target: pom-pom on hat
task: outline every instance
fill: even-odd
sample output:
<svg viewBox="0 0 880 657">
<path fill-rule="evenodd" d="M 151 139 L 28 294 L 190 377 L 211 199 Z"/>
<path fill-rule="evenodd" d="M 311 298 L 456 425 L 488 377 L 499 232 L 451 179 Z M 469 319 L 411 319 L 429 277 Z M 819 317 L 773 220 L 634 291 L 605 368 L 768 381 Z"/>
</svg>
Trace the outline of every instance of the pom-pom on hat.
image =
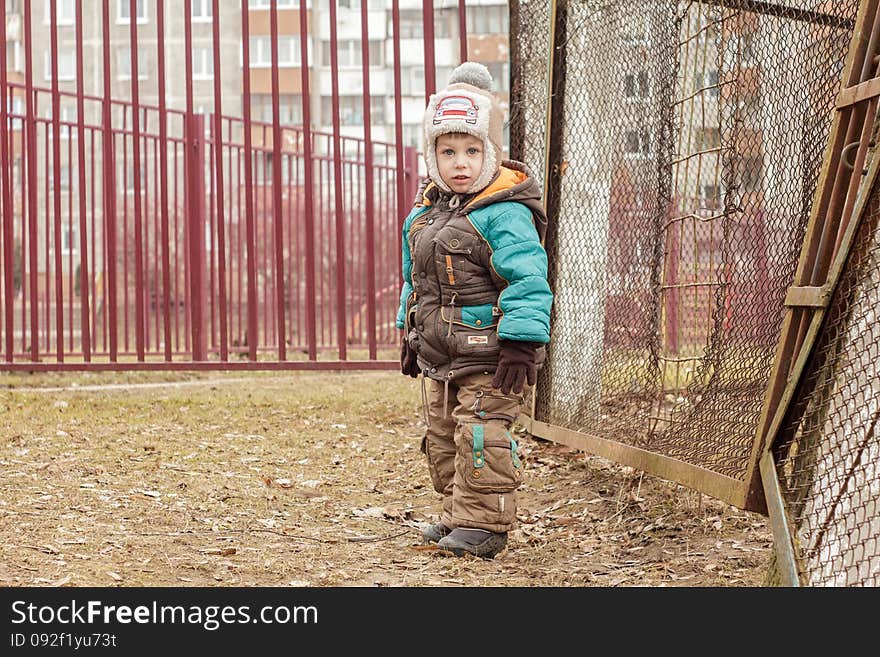
<svg viewBox="0 0 880 657">
<path fill-rule="evenodd" d="M 446 88 L 430 96 L 424 117 L 424 153 L 428 173 L 433 182 L 446 191 L 451 191 L 439 175 L 435 150 L 436 139 L 441 135 L 449 133 L 466 133 L 483 141 L 484 151 L 483 167 L 480 174 L 466 193 L 474 193 L 486 187 L 495 175 L 501 163 L 503 119 L 503 112 L 496 98 L 492 92 L 493 80 L 489 71 L 484 65 L 474 62 L 464 62 L 452 71 Z"/>
</svg>

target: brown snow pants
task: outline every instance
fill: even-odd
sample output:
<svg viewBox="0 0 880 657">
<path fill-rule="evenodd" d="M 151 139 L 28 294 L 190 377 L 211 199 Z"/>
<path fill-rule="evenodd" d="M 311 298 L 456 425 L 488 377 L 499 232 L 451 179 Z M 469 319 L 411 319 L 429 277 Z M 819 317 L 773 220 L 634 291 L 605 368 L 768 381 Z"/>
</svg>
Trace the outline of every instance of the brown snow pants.
<svg viewBox="0 0 880 657">
<path fill-rule="evenodd" d="M 422 443 L 434 489 L 443 495 L 442 523 L 450 528 L 461 527 L 479 528 L 503 533 L 512 529 L 516 516 L 516 489 L 522 484 L 523 470 L 511 432 L 511 425 L 519 414 L 524 401 L 524 393 L 504 395 L 490 384 L 494 374 L 477 373 L 465 376 L 448 384 L 448 392 L 444 383 L 427 378 L 423 383 L 426 387 L 426 411 L 428 426 Z"/>
</svg>

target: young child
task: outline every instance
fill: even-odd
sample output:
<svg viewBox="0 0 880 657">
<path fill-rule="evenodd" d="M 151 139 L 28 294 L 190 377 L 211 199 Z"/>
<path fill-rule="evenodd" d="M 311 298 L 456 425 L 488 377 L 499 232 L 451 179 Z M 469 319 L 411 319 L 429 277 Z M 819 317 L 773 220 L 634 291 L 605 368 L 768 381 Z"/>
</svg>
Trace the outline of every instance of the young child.
<svg viewBox="0 0 880 657">
<path fill-rule="evenodd" d="M 523 470 L 510 429 L 545 357 L 552 294 L 547 281 L 547 256 L 542 244 L 547 222 L 538 185 L 520 162 L 501 161 L 502 111 L 491 91 L 493 79 L 484 65 L 467 62 L 454 69 L 447 88 L 431 96 L 424 117 L 424 151 L 429 177 L 403 227 L 403 285 L 396 327 L 403 329 L 401 372 L 415 378 L 422 373 L 422 392 L 427 428 L 422 444 L 434 488 L 444 496 L 441 520 L 424 531 L 424 539 L 459 557 L 467 553 L 489 559 L 503 549 L 516 517 L 516 490 L 523 482 Z"/>
</svg>

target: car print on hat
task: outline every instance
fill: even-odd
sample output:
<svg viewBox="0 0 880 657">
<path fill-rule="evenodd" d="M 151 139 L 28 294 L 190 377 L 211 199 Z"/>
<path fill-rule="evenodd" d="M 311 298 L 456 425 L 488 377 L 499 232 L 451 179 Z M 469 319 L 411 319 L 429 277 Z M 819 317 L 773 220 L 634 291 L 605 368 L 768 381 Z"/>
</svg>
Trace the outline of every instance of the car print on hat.
<svg viewBox="0 0 880 657">
<path fill-rule="evenodd" d="M 467 123 L 476 125 L 477 121 L 478 109 L 470 98 L 463 96 L 448 96 L 439 102 L 433 118 L 433 124 L 436 125 L 444 121 L 453 120 L 463 120 Z"/>
</svg>

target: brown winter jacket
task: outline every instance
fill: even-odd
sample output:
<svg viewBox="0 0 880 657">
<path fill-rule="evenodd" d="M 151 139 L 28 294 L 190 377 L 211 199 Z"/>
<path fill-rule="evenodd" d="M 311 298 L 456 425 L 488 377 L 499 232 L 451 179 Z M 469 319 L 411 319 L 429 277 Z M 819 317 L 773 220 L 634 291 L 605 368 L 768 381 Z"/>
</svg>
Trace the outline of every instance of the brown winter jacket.
<svg viewBox="0 0 880 657">
<path fill-rule="evenodd" d="M 499 356 L 498 339 L 547 343 L 549 339 L 549 318 L 552 295 L 547 280 L 547 259 L 542 243 L 547 218 L 540 201 L 540 189 L 523 164 L 506 160 L 492 183 L 480 193 L 466 196 L 445 192 L 431 182 L 404 223 L 404 283 L 397 323 L 418 355 L 419 366 L 425 375 L 436 380 L 450 380 L 474 372 L 493 372 Z M 537 352 L 538 363 L 544 362 L 544 347 Z"/>
</svg>

